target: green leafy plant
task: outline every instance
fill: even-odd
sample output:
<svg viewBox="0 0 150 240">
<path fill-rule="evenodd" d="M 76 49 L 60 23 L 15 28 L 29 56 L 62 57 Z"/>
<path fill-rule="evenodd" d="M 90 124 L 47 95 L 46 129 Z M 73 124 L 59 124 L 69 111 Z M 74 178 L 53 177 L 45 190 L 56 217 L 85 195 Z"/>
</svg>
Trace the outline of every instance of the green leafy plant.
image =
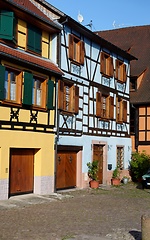
<svg viewBox="0 0 150 240">
<path fill-rule="evenodd" d="M 88 174 L 89 178 L 91 178 L 93 180 L 97 181 L 98 180 L 98 176 L 96 175 L 98 175 L 99 165 L 99 161 L 97 160 L 92 161 L 94 162 L 88 162 L 87 164 L 88 170 Z"/>
<path fill-rule="evenodd" d="M 114 178 L 119 179 L 120 175 L 120 171 L 119 168 L 116 167 L 113 171 L 112 178 Z"/>
<path fill-rule="evenodd" d="M 150 167 L 150 155 L 146 154 L 146 153 L 144 150 L 143 152 L 139 153 L 141 152 L 136 152 L 132 153 L 131 160 L 129 163 L 129 167 L 130 173 L 131 176 L 133 181 L 135 181 L 141 178 L 147 171 Z"/>
</svg>

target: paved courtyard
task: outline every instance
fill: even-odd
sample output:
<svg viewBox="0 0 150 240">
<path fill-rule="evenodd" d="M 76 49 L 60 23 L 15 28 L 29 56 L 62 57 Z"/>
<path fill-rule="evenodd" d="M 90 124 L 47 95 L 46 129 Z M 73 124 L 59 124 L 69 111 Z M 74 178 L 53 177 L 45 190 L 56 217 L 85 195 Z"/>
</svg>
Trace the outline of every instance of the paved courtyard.
<svg viewBox="0 0 150 240">
<path fill-rule="evenodd" d="M 66 191 L 52 195 L 40 196 L 32 194 L 12 197 L 8 200 L 4 201 L 0 201 L 0 240 L 4 239 L 9 240 L 17 239 L 20 240 L 65 240 L 69 239 L 88 240 L 121 239 L 128 240 L 141 240 L 141 215 L 148 213 L 150 206 L 150 189 L 142 190 L 134 184 L 130 183 L 119 187 L 102 187 L 97 190 L 88 189 L 84 190 Z"/>
</svg>

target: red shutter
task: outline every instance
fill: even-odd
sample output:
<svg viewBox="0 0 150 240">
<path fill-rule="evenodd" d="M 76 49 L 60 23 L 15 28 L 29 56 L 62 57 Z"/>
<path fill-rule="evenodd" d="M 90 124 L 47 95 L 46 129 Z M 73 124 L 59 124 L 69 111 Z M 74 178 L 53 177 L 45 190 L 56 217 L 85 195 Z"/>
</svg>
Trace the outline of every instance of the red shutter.
<svg viewBox="0 0 150 240">
<path fill-rule="evenodd" d="M 83 41 L 80 41 L 80 64 L 83 65 L 84 65 L 84 58 L 85 54 L 84 43 Z"/>
<path fill-rule="evenodd" d="M 73 60 L 73 48 L 74 36 L 71 34 L 69 34 L 69 59 Z"/>
<path fill-rule="evenodd" d="M 113 77 L 114 71 L 113 62 L 113 58 L 111 56 L 109 59 L 109 76 L 112 77 Z"/>
<path fill-rule="evenodd" d="M 114 119 L 114 97 L 111 97 L 110 95 L 109 100 L 109 117 L 110 119 Z"/>
<path fill-rule="evenodd" d="M 96 94 L 96 115 L 97 117 L 101 117 L 101 94 L 102 93 L 98 92 Z"/>
<path fill-rule="evenodd" d="M 126 66 L 127 65 L 123 64 L 123 81 L 126 82 L 127 75 L 126 74 Z"/>
<path fill-rule="evenodd" d="M 58 109 L 64 110 L 64 82 L 60 80 L 58 80 Z"/>
<path fill-rule="evenodd" d="M 115 78 L 118 79 L 118 72 L 119 64 L 118 60 L 116 60 L 115 73 Z"/>
</svg>

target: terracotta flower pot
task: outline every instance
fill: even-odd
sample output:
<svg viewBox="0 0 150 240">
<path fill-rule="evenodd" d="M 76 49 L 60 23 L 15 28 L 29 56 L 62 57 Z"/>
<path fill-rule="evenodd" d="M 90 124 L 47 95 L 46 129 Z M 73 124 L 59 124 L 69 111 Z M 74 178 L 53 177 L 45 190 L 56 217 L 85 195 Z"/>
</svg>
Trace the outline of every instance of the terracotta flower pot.
<svg viewBox="0 0 150 240">
<path fill-rule="evenodd" d="M 120 185 L 120 179 L 116 178 L 113 178 L 111 179 L 112 185 L 118 186 L 116 185 Z"/>
<path fill-rule="evenodd" d="M 89 183 L 90 187 L 96 189 L 99 187 L 99 182 L 94 180 L 91 180 Z"/>
</svg>

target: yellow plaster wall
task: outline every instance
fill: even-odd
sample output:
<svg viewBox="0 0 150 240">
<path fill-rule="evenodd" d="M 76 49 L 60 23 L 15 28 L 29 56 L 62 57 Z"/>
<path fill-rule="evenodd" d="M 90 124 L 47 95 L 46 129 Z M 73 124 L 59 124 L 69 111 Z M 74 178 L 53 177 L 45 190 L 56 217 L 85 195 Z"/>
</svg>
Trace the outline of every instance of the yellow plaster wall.
<svg viewBox="0 0 150 240">
<path fill-rule="evenodd" d="M 150 155 L 150 145 L 142 146 L 144 145 L 140 146 L 139 144 L 138 149 L 139 152 L 146 151 L 146 153 Z"/>
<path fill-rule="evenodd" d="M 54 174 L 54 134 L 49 134 L 33 132 L 11 131 L 13 130 L 7 131 L 9 130 L 1 130 L 0 147 L 0 178 L 3 179 L 9 178 L 9 168 L 10 152 L 10 148 L 29 148 L 36 149 L 35 153 L 34 162 L 34 176 L 53 176 Z"/>
<path fill-rule="evenodd" d="M 27 39 L 26 41 L 27 35 L 27 26 L 26 22 L 19 19 L 18 20 L 18 47 L 25 49 L 26 47 Z"/>
</svg>

